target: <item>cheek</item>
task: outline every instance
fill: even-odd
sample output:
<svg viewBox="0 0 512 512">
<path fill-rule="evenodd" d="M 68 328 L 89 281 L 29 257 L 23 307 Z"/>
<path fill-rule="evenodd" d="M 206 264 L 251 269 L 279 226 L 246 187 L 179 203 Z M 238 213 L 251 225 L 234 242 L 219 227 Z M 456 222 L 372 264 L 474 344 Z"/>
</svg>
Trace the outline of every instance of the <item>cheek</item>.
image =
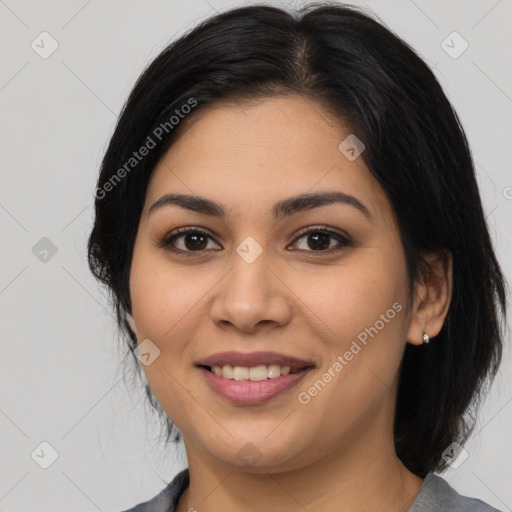
<svg viewBox="0 0 512 512">
<path fill-rule="evenodd" d="M 164 258 L 151 257 L 142 250 L 135 249 L 130 276 L 130 287 L 133 315 L 136 321 L 139 341 L 146 338 L 162 341 L 170 337 L 173 338 L 173 332 L 181 328 L 186 322 L 187 317 L 193 313 L 194 305 L 197 304 L 204 292 L 200 280 L 191 280 L 187 273 L 178 271 L 170 272 Z M 166 349 L 163 345 L 160 349 Z"/>
<path fill-rule="evenodd" d="M 296 280 L 297 294 L 304 303 L 303 314 L 319 327 L 314 333 L 322 342 L 324 353 L 322 369 L 331 375 L 324 375 L 330 391 L 322 392 L 322 397 L 316 404 L 328 407 L 332 406 L 331 400 L 343 407 L 353 407 L 354 415 L 363 400 L 373 396 L 377 402 L 384 397 L 375 386 L 379 386 L 384 395 L 393 385 L 405 346 L 404 334 L 407 330 L 405 270 L 401 264 L 401 253 L 392 251 L 386 252 L 369 250 L 333 272 L 304 277 Z M 318 388 L 324 389 L 320 382 Z"/>
<path fill-rule="evenodd" d="M 323 339 L 337 349 L 341 349 L 359 334 L 376 323 L 381 327 L 380 315 L 385 315 L 385 320 L 390 319 L 394 322 L 386 322 L 386 329 L 378 330 L 390 331 L 389 326 L 401 322 L 404 317 L 396 314 L 397 305 L 394 310 L 392 305 L 398 302 L 404 311 L 405 285 L 400 267 L 391 268 L 383 262 L 381 258 L 358 256 L 345 265 L 328 272 L 324 271 L 310 274 L 298 273 L 291 279 L 294 292 L 303 304 L 303 314 L 318 324 L 324 334 Z M 369 253 L 365 256 L 376 256 Z M 393 321 L 400 317 L 399 322 Z"/>
<path fill-rule="evenodd" d="M 132 305 L 132 314 L 136 324 L 138 342 L 149 339 L 158 347 L 159 355 L 151 364 L 142 366 L 151 389 L 161 406 L 180 428 L 187 424 L 188 417 L 193 415 L 193 402 L 186 391 L 188 387 L 184 379 L 187 375 L 183 362 L 191 360 L 187 355 L 187 341 L 193 335 L 192 329 L 200 320 L 200 308 L 196 307 L 206 291 L 200 280 L 190 281 L 190 277 L 182 272 L 170 272 L 168 263 L 154 256 L 150 252 L 135 246 L 130 275 L 130 289 Z"/>
</svg>

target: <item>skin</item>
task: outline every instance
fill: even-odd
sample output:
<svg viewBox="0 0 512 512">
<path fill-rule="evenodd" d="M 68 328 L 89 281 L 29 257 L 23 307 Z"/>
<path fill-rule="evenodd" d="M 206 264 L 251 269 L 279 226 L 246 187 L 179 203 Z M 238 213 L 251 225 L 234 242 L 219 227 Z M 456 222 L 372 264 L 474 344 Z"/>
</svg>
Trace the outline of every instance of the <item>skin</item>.
<svg viewBox="0 0 512 512">
<path fill-rule="evenodd" d="M 406 469 L 395 454 L 392 430 L 400 363 L 407 343 L 421 345 L 424 330 L 433 338 L 442 327 L 451 295 L 451 259 L 444 254 L 428 255 L 433 270 L 415 285 L 414 301 L 408 307 L 406 269 L 403 248 L 393 211 L 383 191 L 360 157 L 350 162 L 337 147 L 351 132 L 319 105 L 303 97 L 288 94 L 242 104 L 222 103 L 198 111 L 186 121 L 179 138 L 158 164 L 150 181 L 135 243 L 130 278 L 132 325 L 139 342 L 148 338 L 160 349 L 160 356 L 144 369 L 149 383 L 162 408 L 183 433 L 191 477 L 190 486 L 179 501 L 178 511 L 257 511 L 265 504 L 271 511 L 408 511 L 424 481 Z M 314 362 L 315 368 L 296 386 L 260 405 L 235 405 L 211 390 L 195 363 L 208 356 L 231 349 L 247 352 L 272 350 Z M 370 219 L 348 204 L 323 205 L 275 221 L 271 207 L 279 200 L 301 193 L 328 191 L 353 195 L 368 208 Z M 344 354 L 362 331 L 376 323 L 397 302 L 403 307 L 308 404 L 299 403 L 298 393 L 309 389 Z M 169 205 L 149 213 L 149 207 L 166 193 L 195 194 L 225 205 L 225 220 Z M 182 236 L 173 243 L 191 256 L 176 254 L 157 244 L 177 227 L 197 227 L 211 236 L 200 253 Z M 345 232 L 353 242 L 345 246 L 332 237 L 327 239 L 330 254 L 313 248 L 310 236 L 296 233 L 302 228 L 317 227 Z M 253 263 L 247 263 L 235 250 L 248 235 L 254 238 L 264 251 Z M 249 441 L 259 460 L 250 467 L 236 455 Z"/>
</svg>

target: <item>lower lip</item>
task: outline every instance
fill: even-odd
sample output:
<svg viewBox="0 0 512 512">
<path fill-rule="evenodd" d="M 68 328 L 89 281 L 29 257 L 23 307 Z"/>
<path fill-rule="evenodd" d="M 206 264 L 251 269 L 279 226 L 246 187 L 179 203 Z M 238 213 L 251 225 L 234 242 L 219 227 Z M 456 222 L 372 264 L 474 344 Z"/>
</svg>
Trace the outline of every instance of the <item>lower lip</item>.
<svg viewBox="0 0 512 512">
<path fill-rule="evenodd" d="M 297 373 L 287 375 L 261 381 L 239 381 L 228 379 L 218 376 L 204 368 L 200 368 L 207 382 L 213 390 L 228 400 L 236 404 L 253 405 L 262 403 L 295 386 L 312 368 L 301 371 Z"/>
</svg>

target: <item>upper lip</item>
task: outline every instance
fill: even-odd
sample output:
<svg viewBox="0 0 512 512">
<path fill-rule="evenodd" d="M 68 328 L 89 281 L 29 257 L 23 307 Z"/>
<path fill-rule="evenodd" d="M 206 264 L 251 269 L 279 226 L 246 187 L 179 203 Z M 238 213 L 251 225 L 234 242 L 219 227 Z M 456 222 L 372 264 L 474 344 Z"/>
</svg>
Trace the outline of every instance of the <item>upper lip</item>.
<svg viewBox="0 0 512 512">
<path fill-rule="evenodd" d="M 252 367 L 260 365 L 271 365 L 288 366 L 293 369 L 301 369 L 307 367 L 313 367 L 314 363 L 310 361 L 302 360 L 295 357 L 289 356 L 275 352 L 267 351 L 246 353 L 230 351 L 215 354 L 204 359 L 197 363 L 198 366 L 223 366 L 227 365 L 245 367 Z"/>
</svg>

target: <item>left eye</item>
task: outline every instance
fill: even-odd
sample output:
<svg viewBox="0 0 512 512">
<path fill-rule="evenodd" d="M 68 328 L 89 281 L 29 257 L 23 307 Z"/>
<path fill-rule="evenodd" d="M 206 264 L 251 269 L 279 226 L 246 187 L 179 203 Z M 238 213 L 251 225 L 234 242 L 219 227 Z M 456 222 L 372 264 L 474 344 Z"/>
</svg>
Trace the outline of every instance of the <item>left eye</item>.
<svg viewBox="0 0 512 512">
<path fill-rule="evenodd" d="M 346 236 L 340 233 L 328 230 L 315 228 L 304 233 L 295 240 L 293 244 L 297 244 L 301 239 L 305 239 L 305 243 L 302 243 L 303 247 L 299 247 L 299 250 L 302 250 L 318 252 L 332 252 L 329 250 L 334 248 L 336 250 L 344 246 L 350 245 L 350 239 Z M 333 241 L 338 242 L 337 245 L 330 245 Z"/>
</svg>

